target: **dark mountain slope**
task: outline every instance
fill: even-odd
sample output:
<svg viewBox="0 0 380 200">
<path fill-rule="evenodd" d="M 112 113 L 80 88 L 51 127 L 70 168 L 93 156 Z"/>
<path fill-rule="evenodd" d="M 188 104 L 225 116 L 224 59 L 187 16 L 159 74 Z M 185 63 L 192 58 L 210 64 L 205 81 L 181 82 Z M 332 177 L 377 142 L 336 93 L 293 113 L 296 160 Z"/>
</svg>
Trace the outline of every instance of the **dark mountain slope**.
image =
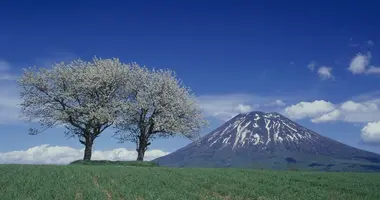
<svg viewBox="0 0 380 200">
<path fill-rule="evenodd" d="M 198 141 L 190 144 L 168 155 L 159 158 L 153 161 L 163 166 L 186 167 L 240 167 L 281 169 L 292 168 L 304 168 L 320 170 L 335 171 L 380 171 L 380 155 L 352 147 L 323 136 L 300 125 L 277 113 L 252 112 L 245 114 L 240 114 L 205 136 Z"/>
</svg>

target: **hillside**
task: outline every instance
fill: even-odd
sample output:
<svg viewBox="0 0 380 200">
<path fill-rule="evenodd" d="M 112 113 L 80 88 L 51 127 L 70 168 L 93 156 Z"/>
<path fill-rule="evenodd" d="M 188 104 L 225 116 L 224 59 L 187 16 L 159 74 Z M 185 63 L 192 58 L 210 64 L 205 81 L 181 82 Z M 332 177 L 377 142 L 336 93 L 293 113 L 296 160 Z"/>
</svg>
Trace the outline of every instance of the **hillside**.
<svg viewBox="0 0 380 200">
<path fill-rule="evenodd" d="M 233 167 L 252 168 L 285 169 L 292 168 L 325 171 L 349 171 L 372 172 L 380 171 L 380 155 L 378 154 L 358 149 L 323 136 L 307 128 L 302 126 L 278 113 L 267 113 L 257 111 L 244 114 L 239 114 L 199 140 L 188 145 L 172 153 L 154 160 L 157 163 L 162 166 L 185 167 Z"/>
<path fill-rule="evenodd" d="M 143 167 L 127 167 L 119 165 L 93 165 L 69 165 L 65 166 L 43 165 L 0 165 L 0 200 L 53 200 L 153 200 L 161 199 L 166 200 L 201 200 L 212 199 L 229 200 L 233 199 L 288 200 L 302 200 L 306 199 L 310 200 L 331 199 L 337 200 L 380 199 L 380 191 L 378 187 L 380 183 L 380 174 L 354 173 L 331 173 L 309 172 L 272 171 L 234 169 L 222 169 Z"/>
</svg>

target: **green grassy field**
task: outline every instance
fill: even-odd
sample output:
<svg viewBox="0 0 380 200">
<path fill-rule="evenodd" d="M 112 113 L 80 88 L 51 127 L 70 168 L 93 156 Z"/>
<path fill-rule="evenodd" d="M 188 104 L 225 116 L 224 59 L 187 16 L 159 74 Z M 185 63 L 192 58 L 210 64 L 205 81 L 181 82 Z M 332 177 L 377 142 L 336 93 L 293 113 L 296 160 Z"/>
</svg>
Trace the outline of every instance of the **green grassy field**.
<svg viewBox="0 0 380 200">
<path fill-rule="evenodd" d="M 76 164 L 63 166 L 45 165 L 0 165 L 0 200 L 53 200 L 57 199 L 78 200 L 94 200 L 98 199 L 111 200 L 172 200 L 219 199 L 223 200 L 236 199 L 249 199 L 272 200 L 277 199 L 324 200 L 329 199 L 334 200 L 367 199 L 380 200 L 380 174 L 370 173 L 297 172 L 289 171 L 268 171 L 241 169 L 219 169 L 146 167 L 118 165 L 84 165 Z"/>
</svg>

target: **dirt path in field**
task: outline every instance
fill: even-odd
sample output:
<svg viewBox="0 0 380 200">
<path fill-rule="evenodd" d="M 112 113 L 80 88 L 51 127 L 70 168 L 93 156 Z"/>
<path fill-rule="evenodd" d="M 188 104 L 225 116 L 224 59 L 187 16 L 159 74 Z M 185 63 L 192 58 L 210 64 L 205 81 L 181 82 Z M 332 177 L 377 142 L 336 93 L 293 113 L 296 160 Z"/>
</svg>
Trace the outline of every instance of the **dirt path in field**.
<svg viewBox="0 0 380 200">
<path fill-rule="evenodd" d="M 112 195 L 110 191 L 103 189 L 102 188 L 103 193 L 105 193 L 107 197 L 107 200 L 112 200 Z M 93 182 L 96 187 L 100 189 L 101 189 L 101 188 L 98 181 L 98 177 L 96 176 L 93 177 Z"/>
<path fill-rule="evenodd" d="M 215 198 L 215 197 L 222 200 L 232 200 L 233 198 L 233 197 L 229 195 L 225 196 L 227 195 L 222 195 L 216 192 L 210 191 L 202 194 L 204 195 L 202 197 L 201 195 L 201 200 L 206 200 L 206 196 L 208 198 L 213 197 L 211 198 Z M 270 200 L 264 197 L 258 197 L 257 200 Z M 245 199 L 245 198 L 240 197 L 240 198 Z"/>
<path fill-rule="evenodd" d="M 218 193 L 214 192 L 208 192 L 204 194 L 202 194 L 201 199 L 202 200 L 206 200 L 206 197 L 215 197 L 219 199 L 226 200 L 230 200 L 233 198 L 229 196 L 224 196 Z"/>
<path fill-rule="evenodd" d="M 99 184 L 98 179 L 98 177 L 96 176 L 93 177 L 93 182 L 96 187 L 102 190 L 103 193 L 106 194 L 107 198 L 107 200 L 111 200 L 113 199 L 112 197 L 112 193 L 109 191 L 105 189 L 102 189 Z M 118 198 L 120 199 L 118 200 L 125 200 L 123 196 L 122 196 Z M 139 197 L 137 198 L 135 199 L 137 200 L 144 200 L 143 198 Z M 116 183 L 115 182 L 112 178 L 111 181 L 112 183 Z M 82 198 L 78 199 L 78 200 L 82 200 L 80 199 Z M 78 196 L 78 193 L 77 194 Z M 81 196 L 81 193 L 80 194 Z"/>
<path fill-rule="evenodd" d="M 76 192 L 75 196 L 75 200 L 82 200 L 83 198 L 83 197 L 82 193 L 78 192 Z"/>
</svg>

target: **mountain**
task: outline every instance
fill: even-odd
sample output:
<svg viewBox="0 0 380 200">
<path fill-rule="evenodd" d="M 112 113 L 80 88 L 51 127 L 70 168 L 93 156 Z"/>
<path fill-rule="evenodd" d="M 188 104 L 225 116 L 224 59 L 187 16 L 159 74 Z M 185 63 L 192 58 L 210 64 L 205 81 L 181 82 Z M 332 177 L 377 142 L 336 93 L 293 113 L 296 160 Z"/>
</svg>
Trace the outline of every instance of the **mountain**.
<svg viewBox="0 0 380 200">
<path fill-rule="evenodd" d="M 162 166 L 181 167 L 231 167 L 254 168 L 285 169 L 304 169 L 328 171 L 380 171 L 380 155 L 355 148 L 323 136 L 302 126 L 278 113 L 267 113 L 256 111 L 245 114 L 239 114 L 215 130 L 196 141 L 172 153 L 154 160 L 152 160 Z"/>
</svg>

